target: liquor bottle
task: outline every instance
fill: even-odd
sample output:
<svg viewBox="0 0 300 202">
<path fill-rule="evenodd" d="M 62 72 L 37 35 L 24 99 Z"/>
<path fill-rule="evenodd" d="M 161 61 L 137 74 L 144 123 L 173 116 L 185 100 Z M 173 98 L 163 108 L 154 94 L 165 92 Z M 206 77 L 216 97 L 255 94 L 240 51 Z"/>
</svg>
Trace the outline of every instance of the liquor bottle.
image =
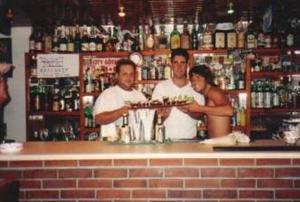
<svg viewBox="0 0 300 202">
<path fill-rule="evenodd" d="M 160 35 L 158 37 L 158 47 L 156 48 L 161 49 L 166 49 L 168 46 L 168 40 L 167 36 L 165 32 L 165 27 L 166 26 L 162 25 L 160 27 Z"/>
<path fill-rule="evenodd" d="M 250 94 L 251 98 L 251 106 L 252 108 L 256 108 L 256 83 L 253 81 L 251 81 L 251 96 Z"/>
<path fill-rule="evenodd" d="M 69 33 L 67 37 L 68 42 L 67 43 L 67 52 L 70 52 L 71 53 L 75 51 L 74 36 L 75 34 L 71 28 L 69 29 Z"/>
<path fill-rule="evenodd" d="M 214 47 L 213 42 L 213 32 L 215 25 L 216 24 L 210 23 L 205 25 L 205 28 L 203 32 L 203 44 L 202 48 L 207 49 L 212 49 Z"/>
<path fill-rule="evenodd" d="M 63 90 L 60 90 L 59 99 L 59 111 L 65 111 L 66 107 L 65 102 L 65 98 L 64 100 L 65 96 L 65 92 L 66 94 L 65 89 L 61 89 Z"/>
<path fill-rule="evenodd" d="M 40 89 L 39 85 L 35 86 L 33 86 L 31 90 L 31 94 L 32 106 L 33 111 L 40 111 L 41 109 L 41 104 Z"/>
<path fill-rule="evenodd" d="M 97 34 L 95 42 L 96 42 L 96 51 L 102 52 L 103 50 L 104 52 L 104 46 L 103 41 L 99 34 Z"/>
<path fill-rule="evenodd" d="M 85 91 L 86 93 L 90 93 L 94 92 L 94 85 L 92 79 L 92 74 L 90 69 L 89 67 L 86 71 L 85 76 L 85 82 L 84 80 L 85 86 Z"/>
<path fill-rule="evenodd" d="M 170 47 L 171 49 L 175 49 L 180 48 L 180 43 L 181 45 L 180 38 L 180 34 L 178 30 L 177 31 L 177 26 L 175 21 L 173 31 L 171 32 L 170 37 Z"/>
<path fill-rule="evenodd" d="M 88 102 L 87 102 L 84 109 L 84 118 L 85 116 L 84 126 L 88 128 L 92 128 L 94 127 L 93 112 L 93 107 L 92 103 Z"/>
<path fill-rule="evenodd" d="M 242 126 L 242 127 L 246 126 L 246 109 L 244 107 L 240 107 L 240 126 Z"/>
<path fill-rule="evenodd" d="M 52 51 L 54 52 L 58 52 L 59 48 L 58 39 L 58 30 L 57 28 L 54 32 L 54 34 L 52 38 Z"/>
<path fill-rule="evenodd" d="M 196 29 L 196 24 L 193 24 L 192 35 L 191 33 L 192 44 L 192 48 L 193 50 L 197 50 L 198 48 L 198 33 Z"/>
<path fill-rule="evenodd" d="M 128 115 L 126 112 L 122 117 L 123 123 L 120 129 L 120 137 L 122 142 L 126 143 L 130 143 L 131 139 L 130 134 L 130 128 L 128 124 Z"/>
<path fill-rule="evenodd" d="M 67 47 L 68 41 L 65 34 L 65 29 L 62 29 L 59 41 L 59 51 L 61 52 L 65 52 L 67 51 Z"/>
<path fill-rule="evenodd" d="M 29 50 L 30 52 L 34 52 L 35 50 L 35 46 L 36 48 L 35 43 L 36 39 L 35 38 L 35 31 L 33 27 L 31 30 L 31 33 L 29 39 Z"/>
<path fill-rule="evenodd" d="M 264 86 L 264 107 L 267 108 L 271 108 L 272 106 L 272 95 L 270 83 L 267 79 L 264 84 L 265 88 Z"/>
<path fill-rule="evenodd" d="M 257 35 L 256 30 L 257 24 L 256 26 L 256 21 L 253 21 L 252 23 L 248 25 L 247 32 L 245 34 L 245 43 L 246 43 L 245 47 L 248 49 L 258 48 L 257 47 L 257 41 L 256 37 Z"/>
<path fill-rule="evenodd" d="M 190 49 L 190 37 L 188 29 L 188 25 L 187 21 L 184 21 L 183 29 L 183 33 L 181 34 L 180 41 L 180 47 L 184 49 Z"/>
<path fill-rule="evenodd" d="M 86 52 L 89 51 L 89 39 L 87 31 L 87 27 L 85 27 L 87 26 L 83 27 L 83 36 L 81 40 L 81 50 L 82 52 Z"/>
<path fill-rule="evenodd" d="M 256 105 L 255 103 L 256 108 L 263 108 L 264 106 L 264 100 L 263 100 L 264 98 L 262 82 L 263 81 L 259 80 L 257 81 L 256 94 Z"/>
<path fill-rule="evenodd" d="M 171 68 L 169 64 L 166 64 L 164 67 L 164 79 L 170 79 L 172 75 Z"/>
<path fill-rule="evenodd" d="M 80 34 L 79 25 L 77 25 L 76 28 L 76 32 L 74 40 L 74 52 L 78 53 L 81 52 L 81 38 Z"/>
<path fill-rule="evenodd" d="M 42 28 L 38 29 L 36 38 L 35 43 L 35 50 L 37 51 L 41 51 L 45 50 L 43 48 L 43 34 L 41 29 Z"/>
<path fill-rule="evenodd" d="M 52 37 L 51 33 L 50 28 L 46 28 L 43 38 L 44 45 L 43 43 L 44 50 L 47 54 L 48 53 L 52 51 Z"/>
<path fill-rule="evenodd" d="M 293 30 L 291 26 L 292 25 L 288 25 L 288 29 L 287 27 L 286 32 L 285 38 L 287 39 L 285 39 L 286 43 L 286 46 L 290 48 L 293 47 L 294 47 L 295 39 L 295 35 Z"/>
<path fill-rule="evenodd" d="M 203 30 L 203 25 L 199 23 L 198 26 L 197 35 L 198 45 L 198 49 L 204 48 L 203 47 L 203 42 L 204 44 L 203 39 L 204 41 L 203 35 L 204 37 Z"/>
<path fill-rule="evenodd" d="M 230 27 L 231 27 L 226 33 L 226 47 L 229 49 L 233 49 L 237 47 L 237 33 L 232 24 L 233 23 L 230 23 Z"/>
<path fill-rule="evenodd" d="M 157 122 L 155 126 L 155 141 L 160 143 L 164 143 L 165 139 L 165 127 L 162 120 L 162 116 L 160 115 L 158 115 L 157 120 Z"/>
<path fill-rule="evenodd" d="M 92 26 L 91 29 L 90 37 L 89 42 L 89 51 L 95 51 L 97 50 L 96 43 L 96 31 L 94 26 Z"/>
<path fill-rule="evenodd" d="M 259 27 L 258 31 L 257 32 L 257 47 L 260 48 L 265 48 L 265 35 L 263 31 L 262 27 Z"/>
<path fill-rule="evenodd" d="M 139 25 L 138 30 L 138 38 L 139 48 L 141 51 L 144 50 L 144 37 L 143 26 L 141 25 Z"/>
<path fill-rule="evenodd" d="M 237 33 L 237 48 L 242 49 L 245 47 L 245 30 L 242 22 L 240 20 L 237 24 L 237 29 L 236 27 Z"/>
<path fill-rule="evenodd" d="M 219 49 L 224 49 L 225 47 L 225 31 L 223 30 L 224 24 L 225 23 L 218 23 L 216 26 L 215 32 L 214 35 L 214 46 L 216 49 L 221 48 Z"/>
<path fill-rule="evenodd" d="M 277 87 L 278 87 L 279 83 L 276 81 L 274 81 L 272 87 L 272 107 L 276 108 L 280 107 L 280 99 Z"/>
<path fill-rule="evenodd" d="M 154 40 L 154 35 L 153 30 L 152 32 L 147 24 L 145 27 L 145 48 L 146 50 L 150 50 L 154 48 L 155 41 Z"/>
</svg>

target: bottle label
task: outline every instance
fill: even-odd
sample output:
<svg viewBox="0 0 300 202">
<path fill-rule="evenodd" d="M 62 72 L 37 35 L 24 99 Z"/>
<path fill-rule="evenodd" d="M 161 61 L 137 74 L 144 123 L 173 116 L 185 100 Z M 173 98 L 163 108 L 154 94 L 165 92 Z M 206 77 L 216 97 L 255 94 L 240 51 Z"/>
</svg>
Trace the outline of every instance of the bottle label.
<svg viewBox="0 0 300 202">
<path fill-rule="evenodd" d="M 256 48 L 256 40 L 255 35 L 251 34 L 250 33 L 247 37 L 247 48 L 251 49 L 252 48 Z"/>
<path fill-rule="evenodd" d="M 42 51 L 42 42 L 36 42 L 35 45 L 35 49 L 38 51 Z"/>
<path fill-rule="evenodd" d="M 96 43 L 94 42 L 90 42 L 89 45 L 89 51 L 96 51 Z"/>
<path fill-rule="evenodd" d="M 236 48 L 237 44 L 237 38 L 236 33 L 231 32 L 227 34 L 227 48 Z"/>
<path fill-rule="evenodd" d="M 225 48 L 225 33 L 219 32 L 215 34 L 215 48 Z"/>
<path fill-rule="evenodd" d="M 180 48 L 180 36 L 178 35 L 174 35 L 176 36 L 172 36 L 171 41 L 171 49 L 175 49 Z"/>
<path fill-rule="evenodd" d="M 67 51 L 67 44 L 63 43 L 61 43 L 59 47 L 59 50 L 62 51 Z"/>
<path fill-rule="evenodd" d="M 148 49 L 152 49 L 154 46 L 154 40 L 152 36 L 150 35 L 149 35 L 146 41 L 146 46 Z"/>
<path fill-rule="evenodd" d="M 266 108 L 270 108 L 272 107 L 271 103 L 272 105 L 271 100 L 271 96 L 272 96 L 271 92 L 266 92 L 265 95 L 264 107 Z"/>
<path fill-rule="evenodd" d="M 212 46 L 212 36 L 210 32 L 206 32 L 205 34 L 204 32 L 203 41 L 203 48 L 212 48 L 213 44 Z"/>
<path fill-rule="evenodd" d="M 96 46 L 96 50 L 98 51 L 102 51 L 103 50 L 103 46 L 102 43 L 98 43 Z"/>
<path fill-rule="evenodd" d="M 244 43 L 245 37 L 243 32 L 239 32 L 241 33 L 238 33 L 238 48 L 244 48 Z"/>
<path fill-rule="evenodd" d="M 81 46 L 81 51 L 88 51 L 89 49 L 89 44 L 87 43 L 82 43 Z"/>
<path fill-rule="evenodd" d="M 74 47 L 74 43 L 68 43 L 67 46 L 67 51 L 70 52 L 74 52 L 75 48 Z"/>
<path fill-rule="evenodd" d="M 182 36 L 181 39 L 181 48 L 185 49 L 189 49 L 189 37 L 187 34 L 186 36 Z"/>
</svg>

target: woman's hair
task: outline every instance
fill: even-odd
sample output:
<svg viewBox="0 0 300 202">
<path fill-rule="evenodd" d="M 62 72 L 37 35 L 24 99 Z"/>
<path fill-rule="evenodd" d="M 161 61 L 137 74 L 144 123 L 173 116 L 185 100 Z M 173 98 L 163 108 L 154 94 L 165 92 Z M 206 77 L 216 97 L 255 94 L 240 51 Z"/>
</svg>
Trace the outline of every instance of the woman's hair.
<svg viewBox="0 0 300 202">
<path fill-rule="evenodd" d="M 211 85 L 213 86 L 217 86 L 216 85 L 214 82 L 214 76 L 212 72 L 210 70 L 208 66 L 204 65 L 198 65 L 193 67 L 192 67 L 189 72 L 189 76 L 190 78 L 194 75 L 198 75 L 203 77 L 204 79 L 205 77 L 206 82 Z"/>
<path fill-rule="evenodd" d="M 124 65 L 131 65 L 134 69 L 135 71 L 136 67 L 136 64 L 132 61 L 129 59 L 121 59 L 117 61 L 116 66 L 116 73 L 119 73 L 120 71 L 121 66 Z"/>
</svg>

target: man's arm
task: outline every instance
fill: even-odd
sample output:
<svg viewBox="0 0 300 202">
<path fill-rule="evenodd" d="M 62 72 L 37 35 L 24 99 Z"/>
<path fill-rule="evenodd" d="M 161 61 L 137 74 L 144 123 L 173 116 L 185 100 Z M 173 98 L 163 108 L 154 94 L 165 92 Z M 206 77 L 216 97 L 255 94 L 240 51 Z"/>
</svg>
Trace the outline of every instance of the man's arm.
<svg viewBox="0 0 300 202">
<path fill-rule="evenodd" d="M 129 108 L 128 106 L 124 106 L 120 108 L 112 111 L 108 111 L 99 113 L 95 115 L 95 123 L 98 124 L 108 124 L 115 121 L 119 118 L 125 113 L 128 113 Z"/>
</svg>

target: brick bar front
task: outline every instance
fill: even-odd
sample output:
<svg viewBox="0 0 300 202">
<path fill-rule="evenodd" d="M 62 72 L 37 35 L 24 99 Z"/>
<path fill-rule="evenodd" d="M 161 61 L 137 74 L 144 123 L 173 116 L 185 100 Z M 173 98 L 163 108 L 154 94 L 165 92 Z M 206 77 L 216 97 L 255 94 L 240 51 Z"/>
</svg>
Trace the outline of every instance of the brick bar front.
<svg viewBox="0 0 300 202">
<path fill-rule="evenodd" d="M 231 201 L 257 202 L 262 201 L 300 201 L 300 156 L 298 152 L 213 152 L 211 147 L 202 145 L 198 143 L 161 145 L 112 145 L 96 142 L 75 142 L 73 143 L 26 143 L 22 152 L 15 154 L 0 154 L 0 179 L 15 179 L 20 182 L 19 201 L 23 202 L 28 201 L 55 201 L 76 202 L 107 201 L 117 202 L 134 201 L 204 201 L 208 202 Z"/>
</svg>

